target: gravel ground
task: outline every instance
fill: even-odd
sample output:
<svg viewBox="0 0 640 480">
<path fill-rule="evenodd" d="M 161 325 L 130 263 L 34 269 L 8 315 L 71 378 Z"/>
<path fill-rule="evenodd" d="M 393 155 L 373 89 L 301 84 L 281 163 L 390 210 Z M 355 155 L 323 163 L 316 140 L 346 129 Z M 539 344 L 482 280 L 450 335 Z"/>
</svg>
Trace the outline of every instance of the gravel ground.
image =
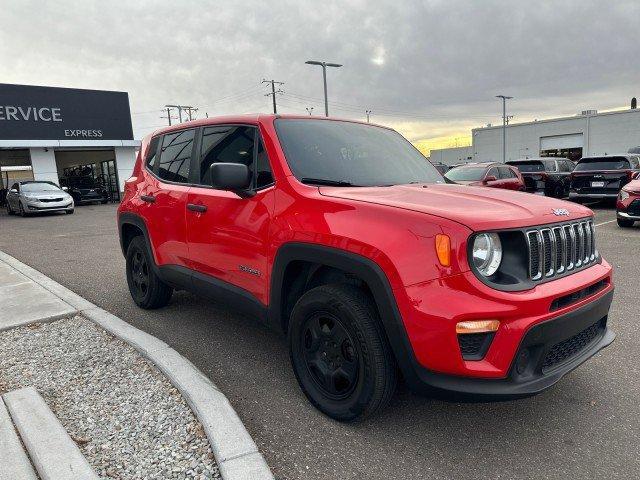
<svg viewBox="0 0 640 480">
<path fill-rule="evenodd" d="M 158 370 L 144 359 L 131 347 L 79 315 L 74 318 L 17 328 L 0 333 L 0 394 L 26 386 L 35 386 L 99 475 L 104 478 L 135 479 L 201 479 L 220 478 L 216 463 L 203 429 L 179 393 Z"/>
</svg>

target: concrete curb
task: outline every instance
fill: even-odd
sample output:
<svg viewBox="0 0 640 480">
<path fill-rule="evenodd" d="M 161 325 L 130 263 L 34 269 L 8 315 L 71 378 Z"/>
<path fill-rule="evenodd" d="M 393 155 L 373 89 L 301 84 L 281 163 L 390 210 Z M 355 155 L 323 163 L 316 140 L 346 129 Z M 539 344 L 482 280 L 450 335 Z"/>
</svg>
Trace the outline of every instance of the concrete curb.
<svg viewBox="0 0 640 480">
<path fill-rule="evenodd" d="M 274 478 L 267 464 L 247 430 L 224 394 L 203 374 L 190 362 L 162 341 L 136 328 L 119 318 L 100 308 L 63 286 L 0 250 L 0 260 L 8 264 L 76 309 L 80 313 L 116 337 L 131 345 L 158 368 L 181 393 L 204 428 L 217 462 L 223 480 L 265 480 Z"/>
<path fill-rule="evenodd" d="M 0 480 L 38 480 L 28 457 L 23 448 L 13 423 L 2 399 L 0 397 L 0 466 Z"/>
<path fill-rule="evenodd" d="M 40 479 L 45 480 L 99 480 L 97 475 L 75 443 L 70 437 L 58 419 L 35 389 L 32 386 L 3 394 L 3 399 Z"/>
</svg>

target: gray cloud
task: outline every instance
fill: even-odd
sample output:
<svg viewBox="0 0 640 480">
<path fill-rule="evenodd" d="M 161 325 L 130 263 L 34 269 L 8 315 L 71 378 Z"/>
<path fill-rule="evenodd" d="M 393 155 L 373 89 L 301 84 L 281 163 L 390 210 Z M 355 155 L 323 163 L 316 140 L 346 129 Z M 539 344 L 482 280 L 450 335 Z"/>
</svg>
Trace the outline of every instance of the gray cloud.
<svg viewBox="0 0 640 480">
<path fill-rule="evenodd" d="M 640 95 L 636 51 L 640 2 L 596 0 L 533 1 L 327 1 L 95 2 L 3 0 L 0 36 L 0 60 L 3 82 L 124 90 L 130 93 L 135 130 L 139 136 L 166 122 L 159 118 L 162 105 L 177 102 L 199 106 L 210 114 L 269 111 L 270 104 L 260 80 L 267 77 L 286 82 L 284 95 L 278 98 L 282 112 L 305 113 L 305 106 L 314 106 L 314 113 L 322 113 L 322 90 L 320 68 L 303 65 L 306 59 L 315 58 L 344 63 L 344 68 L 329 70 L 331 110 L 334 115 L 363 118 L 365 108 L 372 108 L 374 120 L 400 126 L 412 140 L 446 135 L 499 119 L 499 103 L 493 98 L 498 92 L 516 96 L 510 107 L 517 120 L 572 114 L 587 108 L 610 108 L 624 106 L 632 95 Z"/>
</svg>

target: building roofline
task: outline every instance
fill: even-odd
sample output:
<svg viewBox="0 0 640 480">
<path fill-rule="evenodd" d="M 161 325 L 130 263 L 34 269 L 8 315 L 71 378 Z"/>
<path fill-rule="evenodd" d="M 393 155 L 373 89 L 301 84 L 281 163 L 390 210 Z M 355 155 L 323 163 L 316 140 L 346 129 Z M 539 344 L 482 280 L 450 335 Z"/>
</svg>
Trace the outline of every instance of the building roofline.
<svg viewBox="0 0 640 480">
<path fill-rule="evenodd" d="M 531 125 L 561 121 L 576 120 L 592 117 L 598 117 L 602 116 L 623 114 L 640 113 L 640 109 L 625 109 L 623 110 L 616 110 L 591 114 L 581 114 L 570 116 L 545 119 L 510 124 L 506 126 L 507 129 L 514 127 Z M 491 126 L 477 127 L 472 129 L 472 134 L 477 131 L 491 130 L 496 129 L 502 129 L 503 125 L 493 125 Z"/>
</svg>

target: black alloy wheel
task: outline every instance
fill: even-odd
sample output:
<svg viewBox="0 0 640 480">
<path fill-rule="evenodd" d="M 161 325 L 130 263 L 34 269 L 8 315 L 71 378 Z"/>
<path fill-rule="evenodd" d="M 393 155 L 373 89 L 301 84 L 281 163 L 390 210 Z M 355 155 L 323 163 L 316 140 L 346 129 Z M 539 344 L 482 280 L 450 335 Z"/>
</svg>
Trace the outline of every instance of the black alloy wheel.
<svg viewBox="0 0 640 480">
<path fill-rule="evenodd" d="M 291 314 L 288 330 L 288 339 L 291 363 L 301 389 L 312 404 L 323 413 L 336 420 L 346 422 L 359 421 L 382 410 L 389 402 L 394 392 L 397 380 L 395 359 L 381 323 L 375 302 L 367 292 L 357 286 L 345 283 L 318 286 L 307 291 L 297 301 Z"/>
<path fill-rule="evenodd" d="M 127 281 L 131 295 L 136 304 L 142 308 L 149 309 L 153 309 L 162 307 L 168 305 L 174 289 L 162 281 L 155 272 L 152 258 L 147 248 L 146 242 L 142 236 L 136 236 L 128 246 L 126 260 L 126 269 Z"/>
<path fill-rule="evenodd" d="M 302 343 L 301 348 L 306 366 L 317 387 L 328 397 L 335 399 L 344 398 L 354 391 L 358 378 L 359 365 L 358 353 L 350 334 L 338 318 L 329 312 L 318 312 L 306 319 L 303 329 L 303 334 L 300 339 Z"/>
</svg>

